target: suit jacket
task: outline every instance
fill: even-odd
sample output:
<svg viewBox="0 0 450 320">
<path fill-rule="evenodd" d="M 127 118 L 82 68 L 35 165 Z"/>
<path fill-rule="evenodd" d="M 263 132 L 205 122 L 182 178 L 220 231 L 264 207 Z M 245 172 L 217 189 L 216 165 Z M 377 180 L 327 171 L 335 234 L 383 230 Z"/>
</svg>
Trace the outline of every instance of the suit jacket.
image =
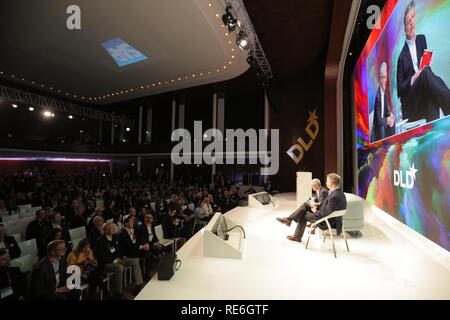
<svg viewBox="0 0 450 320">
<path fill-rule="evenodd" d="M 324 187 L 321 187 L 318 192 L 313 192 L 312 197 L 319 203 L 323 203 L 327 197 L 328 195 L 328 189 Z M 318 193 L 319 195 L 316 194 Z"/>
<path fill-rule="evenodd" d="M 21 250 L 14 237 L 10 236 L 5 236 L 3 240 L 4 243 L 9 254 L 11 259 L 14 259 L 20 257 L 21 253 Z"/>
<path fill-rule="evenodd" d="M 404 119 L 413 119 L 418 118 L 412 114 L 412 113 L 405 104 L 406 98 L 408 94 L 411 87 L 411 80 L 415 73 L 412 58 L 406 40 L 398 58 L 397 67 L 397 93 L 402 105 L 402 111 Z M 417 55 L 418 67 L 420 67 L 420 62 L 424 51 L 427 47 L 426 39 L 424 35 L 416 35 L 416 41 L 415 39 L 416 49 Z"/>
<path fill-rule="evenodd" d="M 148 232 L 146 224 L 144 223 L 136 230 L 137 234 L 137 240 L 140 246 L 141 245 L 148 243 L 152 245 L 156 243 L 160 241 L 159 240 L 156 235 L 155 226 L 153 223 L 151 228 L 153 235 L 153 237 L 150 241 L 149 236 L 149 232 Z"/>
<path fill-rule="evenodd" d="M 139 255 L 139 247 L 140 245 L 137 240 L 136 231 L 135 234 L 136 240 L 134 244 L 133 241 L 126 229 L 123 229 L 119 236 L 119 240 L 120 252 L 124 254 L 126 257 L 133 258 L 137 258 Z"/>
<path fill-rule="evenodd" d="M 98 263 L 100 268 L 103 268 L 107 264 L 112 263 L 115 259 L 123 257 L 119 243 L 119 237 L 113 234 L 112 241 L 108 240 L 105 234 L 97 240 L 94 246 L 94 256 L 97 257 Z"/>
<path fill-rule="evenodd" d="M 94 227 L 91 231 L 88 236 L 89 240 L 90 243 L 92 248 L 93 248 L 98 240 L 102 235 L 98 229 Z"/>
<path fill-rule="evenodd" d="M 317 211 L 315 212 L 315 216 L 314 222 L 323 218 L 329 215 L 335 211 L 347 209 L 347 202 L 346 197 L 343 191 L 339 188 L 329 192 L 328 196 Z M 342 217 L 337 217 L 339 218 L 334 218 L 329 220 L 331 227 L 336 228 L 338 236 L 341 232 L 342 228 Z M 322 229 L 326 229 L 327 227 L 326 223 L 324 222 L 318 226 Z"/>
<path fill-rule="evenodd" d="M 13 294 L 3 299 L 5 300 L 16 300 L 21 297 L 26 295 L 26 284 L 27 280 L 25 275 L 22 273 L 18 267 L 11 267 L 4 271 L 0 271 L 0 290 L 1 290 L 10 286 L 13 288 Z"/>
<path fill-rule="evenodd" d="M 385 91 L 384 98 L 384 107 L 383 114 L 381 114 L 382 110 L 381 97 L 381 87 L 378 87 L 377 93 L 375 98 L 374 111 L 373 125 L 372 129 L 371 142 L 372 142 L 386 138 L 388 136 L 392 135 L 392 128 L 387 125 L 387 119 L 390 115 L 390 111 L 387 97 L 387 93 Z"/>
<path fill-rule="evenodd" d="M 45 300 L 55 295 L 56 283 L 55 275 L 53 267 L 47 256 L 38 262 L 34 267 L 32 273 L 32 280 L 31 287 L 32 297 L 36 299 L 40 299 Z M 65 257 L 61 257 L 59 264 L 59 270 L 60 280 L 59 287 L 62 287 L 66 285 L 66 281 L 69 275 L 67 273 L 67 265 Z"/>
<path fill-rule="evenodd" d="M 37 243 L 40 244 L 44 241 L 45 233 L 46 229 L 48 228 L 48 224 L 44 221 L 40 222 L 39 221 L 35 219 L 27 226 L 26 233 L 26 240 L 35 239 L 36 239 Z"/>
</svg>

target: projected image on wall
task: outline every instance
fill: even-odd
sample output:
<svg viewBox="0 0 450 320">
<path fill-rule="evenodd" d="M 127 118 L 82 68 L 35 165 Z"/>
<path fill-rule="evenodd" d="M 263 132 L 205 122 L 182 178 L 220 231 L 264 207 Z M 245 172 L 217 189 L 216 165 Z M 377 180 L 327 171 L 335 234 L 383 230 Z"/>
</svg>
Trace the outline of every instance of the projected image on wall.
<svg viewBox="0 0 450 320">
<path fill-rule="evenodd" d="M 354 70 L 354 88 L 357 126 L 358 182 L 359 195 L 365 198 L 418 232 L 450 251 L 450 116 L 450 90 L 450 44 L 448 40 L 448 30 L 450 30 L 450 0 L 388 0 L 380 17 L 381 29 L 372 31 Z"/>
<path fill-rule="evenodd" d="M 374 142 L 420 126 L 432 121 L 442 118 L 450 114 L 450 91 L 448 87 L 450 83 L 450 47 L 448 41 L 448 33 L 450 10 L 448 1 L 404 0 L 397 3 L 381 33 L 367 57 L 367 89 L 370 142 Z"/>
</svg>

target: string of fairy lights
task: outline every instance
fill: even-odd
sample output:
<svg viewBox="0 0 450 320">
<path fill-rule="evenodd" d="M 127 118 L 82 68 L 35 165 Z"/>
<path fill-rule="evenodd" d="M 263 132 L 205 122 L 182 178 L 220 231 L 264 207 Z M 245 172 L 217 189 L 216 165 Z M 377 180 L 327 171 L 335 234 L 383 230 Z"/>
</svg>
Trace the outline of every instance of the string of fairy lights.
<svg viewBox="0 0 450 320">
<path fill-rule="evenodd" d="M 133 88 L 121 89 L 107 93 L 103 95 L 92 97 L 85 96 L 65 91 L 50 85 L 21 77 L 15 74 L 7 74 L 0 70 L 0 77 L 9 78 L 27 83 L 38 88 L 45 89 L 58 94 L 64 97 L 80 100 L 86 102 L 102 101 L 111 98 L 133 93 L 150 88 L 157 88 L 181 82 L 205 77 L 222 72 L 232 67 L 234 59 L 236 59 L 236 42 L 230 40 L 231 29 L 226 30 L 226 25 L 221 21 L 222 14 L 218 12 L 216 8 L 221 7 L 212 2 L 208 2 L 207 6 L 208 6 L 217 21 L 218 28 L 222 29 L 229 49 L 229 59 L 222 65 L 210 70 L 182 75 L 168 79 L 142 84 Z"/>
</svg>

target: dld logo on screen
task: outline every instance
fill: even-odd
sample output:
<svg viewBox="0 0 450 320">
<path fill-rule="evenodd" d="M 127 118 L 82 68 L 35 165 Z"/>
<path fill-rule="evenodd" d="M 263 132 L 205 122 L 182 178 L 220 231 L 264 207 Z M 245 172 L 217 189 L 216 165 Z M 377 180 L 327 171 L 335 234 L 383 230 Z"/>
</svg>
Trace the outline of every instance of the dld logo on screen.
<svg viewBox="0 0 450 320">
<path fill-rule="evenodd" d="M 413 189 L 415 183 L 417 170 L 414 165 L 414 163 L 413 163 L 411 168 L 407 171 L 405 172 L 400 170 L 394 170 L 394 185 L 405 189 Z"/>
</svg>

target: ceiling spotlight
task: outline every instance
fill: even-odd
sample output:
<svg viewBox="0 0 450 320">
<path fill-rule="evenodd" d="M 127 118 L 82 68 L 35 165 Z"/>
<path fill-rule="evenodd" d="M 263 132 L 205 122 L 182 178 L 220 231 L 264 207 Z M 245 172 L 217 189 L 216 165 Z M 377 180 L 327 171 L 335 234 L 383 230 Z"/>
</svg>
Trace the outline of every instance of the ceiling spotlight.
<svg viewBox="0 0 450 320">
<path fill-rule="evenodd" d="M 255 67 L 259 66 L 258 65 L 256 60 L 250 53 L 247 59 L 246 58 L 247 63 L 251 66 Z"/>
<path fill-rule="evenodd" d="M 126 129 L 127 132 L 130 132 L 131 130 L 128 126 Z"/>
<path fill-rule="evenodd" d="M 249 49 L 250 45 L 248 38 L 245 34 L 246 33 L 240 32 L 237 37 L 236 42 L 240 49 L 244 51 Z"/>
<path fill-rule="evenodd" d="M 230 12 L 231 7 L 227 7 L 226 9 L 226 13 L 223 15 L 222 16 L 222 20 L 225 25 L 228 25 L 229 32 L 233 32 L 236 28 L 238 20 L 235 18 L 233 16 Z"/>
<path fill-rule="evenodd" d="M 52 113 L 48 111 L 46 111 L 42 114 L 46 117 L 51 117 L 52 115 Z"/>
<path fill-rule="evenodd" d="M 14 108 L 17 108 L 19 106 L 16 104 L 12 104 L 13 109 Z"/>
<path fill-rule="evenodd" d="M 80 130 L 81 135 L 83 133 L 85 132 L 82 130 Z"/>
<path fill-rule="evenodd" d="M 50 114 L 52 115 L 50 116 L 55 117 L 55 114 L 53 113 Z"/>
<path fill-rule="evenodd" d="M 29 107 L 29 111 L 34 111 L 34 108 L 33 107 Z"/>
<path fill-rule="evenodd" d="M 73 116 L 71 115 L 68 116 L 69 119 L 73 119 Z"/>
</svg>

